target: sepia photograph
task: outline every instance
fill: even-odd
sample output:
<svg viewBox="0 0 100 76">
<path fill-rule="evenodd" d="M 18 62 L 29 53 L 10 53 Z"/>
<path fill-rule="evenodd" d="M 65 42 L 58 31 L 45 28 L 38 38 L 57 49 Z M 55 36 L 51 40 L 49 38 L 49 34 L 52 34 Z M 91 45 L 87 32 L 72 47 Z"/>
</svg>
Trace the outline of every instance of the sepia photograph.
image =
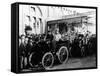
<svg viewBox="0 0 100 76">
<path fill-rule="evenodd" d="M 51 71 L 62 70 L 79 69 L 83 69 L 96 68 L 97 66 L 97 34 L 96 30 L 97 26 L 96 21 L 97 20 L 96 17 L 97 12 L 96 7 L 88 7 L 82 6 L 84 7 L 78 6 L 56 5 L 30 4 L 26 3 L 28 4 L 19 4 L 18 15 L 19 13 L 18 33 L 18 51 L 17 49 L 18 61 L 17 59 L 18 64 L 17 65 L 19 72 L 30 72 Z"/>
</svg>

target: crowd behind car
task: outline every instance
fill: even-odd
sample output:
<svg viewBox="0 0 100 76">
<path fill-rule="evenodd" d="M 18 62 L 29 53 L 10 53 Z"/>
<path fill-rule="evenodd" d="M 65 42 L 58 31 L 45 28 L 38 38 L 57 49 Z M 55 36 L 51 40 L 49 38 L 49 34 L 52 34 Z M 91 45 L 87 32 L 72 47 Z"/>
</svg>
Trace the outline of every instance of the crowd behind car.
<svg viewBox="0 0 100 76">
<path fill-rule="evenodd" d="M 18 67 L 22 68 L 26 68 L 30 66 L 28 61 L 30 53 L 29 50 L 30 52 L 33 48 L 32 47 L 40 42 L 45 41 L 51 45 L 51 48 L 54 48 L 52 49 L 53 51 L 56 47 L 56 43 L 60 41 L 66 41 L 66 40 L 70 42 L 70 50 L 73 52 L 71 52 L 72 54 L 70 55 L 73 55 L 73 53 L 79 54 L 80 51 L 81 55 L 82 56 L 86 56 L 88 52 L 94 53 L 95 50 L 96 52 L 96 36 L 94 35 L 89 36 L 89 35 L 88 31 L 87 34 L 83 35 L 84 34 L 79 34 L 75 32 L 73 32 L 73 31 L 68 34 L 69 33 L 66 33 L 60 34 L 58 29 L 57 31 L 56 29 L 55 33 L 53 33 L 50 31 L 48 31 L 48 34 L 34 34 L 30 33 L 31 29 L 30 27 L 29 29 L 25 29 L 25 36 L 23 33 L 20 37 L 19 35 L 19 61 L 20 59 L 19 64 L 20 66 Z"/>
</svg>

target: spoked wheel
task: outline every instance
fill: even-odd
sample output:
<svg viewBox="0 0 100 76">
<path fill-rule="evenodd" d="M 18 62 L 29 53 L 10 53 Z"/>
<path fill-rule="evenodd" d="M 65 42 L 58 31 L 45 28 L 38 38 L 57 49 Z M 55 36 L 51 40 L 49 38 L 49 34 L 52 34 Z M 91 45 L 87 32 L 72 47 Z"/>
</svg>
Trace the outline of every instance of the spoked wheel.
<svg viewBox="0 0 100 76">
<path fill-rule="evenodd" d="M 37 61 L 36 60 L 36 54 L 34 52 L 30 54 L 29 59 L 29 63 L 31 67 L 35 67 L 33 66 L 36 65 Z"/>
<path fill-rule="evenodd" d="M 54 60 L 53 54 L 50 52 L 46 52 L 48 53 L 45 53 L 42 59 L 42 64 L 45 69 L 48 69 L 53 66 Z"/>
<path fill-rule="evenodd" d="M 68 51 L 67 47 L 63 46 L 59 49 L 59 50 L 57 54 L 58 58 L 61 64 L 62 63 L 63 64 L 67 62 L 69 54 L 68 55 Z"/>
</svg>

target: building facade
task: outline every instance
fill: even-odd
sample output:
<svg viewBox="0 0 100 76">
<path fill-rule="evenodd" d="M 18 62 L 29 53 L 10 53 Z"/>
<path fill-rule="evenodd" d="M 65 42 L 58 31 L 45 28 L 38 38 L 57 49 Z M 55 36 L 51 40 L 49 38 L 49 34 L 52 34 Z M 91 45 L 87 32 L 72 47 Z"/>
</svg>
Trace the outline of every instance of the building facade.
<svg viewBox="0 0 100 76">
<path fill-rule="evenodd" d="M 19 35 L 24 34 L 25 32 L 25 28 L 26 26 L 30 26 L 32 29 L 32 33 L 35 34 L 41 34 L 45 33 L 45 29 L 47 24 L 47 21 L 60 19 L 67 18 L 70 16 L 74 17 L 75 16 L 80 15 L 80 13 L 88 11 L 92 11 L 89 9 L 88 10 L 82 9 L 80 11 L 80 9 L 65 7 L 60 7 L 50 6 L 46 6 L 30 5 L 20 5 L 19 12 L 19 17 L 20 15 L 19 20 Z M 84 23 L 82 27 L 83 28 L 77 28 L 75 29 L 79 31 L 81 30 L 86 31 L 86 29 L 87 29 L 93 32 L 94 34 L 95 32 L 95 25 L 96 27 L 95 20 L 95 13 L 90 14 L 89 12 L 89 14 L 87 13 L 89 16 L 90 18 L 91 16 L 90 20 L 88 17 L 88 25 L 89 25 L 87 28 L 87 24 Z"/>
</svg>

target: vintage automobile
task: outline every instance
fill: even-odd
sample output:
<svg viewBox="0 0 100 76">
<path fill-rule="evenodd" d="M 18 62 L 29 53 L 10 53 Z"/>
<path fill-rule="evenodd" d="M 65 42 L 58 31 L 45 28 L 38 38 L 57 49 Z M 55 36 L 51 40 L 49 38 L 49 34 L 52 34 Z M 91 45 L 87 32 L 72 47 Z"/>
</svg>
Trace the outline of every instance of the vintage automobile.
<svg viewBox="0 0 100 76">
<path fill-rule="evenodd" d="M 68 45 L 69 42 L 65 41 L 60 41 L 55 44 L 57 47 L 54 49 L 52 46 L 52 42 L 49 40 L 41 40 L 37 41 L 34 41 L 33 44 L 31 51 L 28 52 L 30 52 L 29 59 L 29 65 L 30 63 L 31 67 L 34 67 L 36 65 L 41 65 L 46 69 L 52 67 L 54 62 L 57 60 L 59 60 L 59 62 L 63 64 L 67 62 L 69 54 L 68 48 L 69 46 L 68 47 L 69 43 Z"/>
</svg>

